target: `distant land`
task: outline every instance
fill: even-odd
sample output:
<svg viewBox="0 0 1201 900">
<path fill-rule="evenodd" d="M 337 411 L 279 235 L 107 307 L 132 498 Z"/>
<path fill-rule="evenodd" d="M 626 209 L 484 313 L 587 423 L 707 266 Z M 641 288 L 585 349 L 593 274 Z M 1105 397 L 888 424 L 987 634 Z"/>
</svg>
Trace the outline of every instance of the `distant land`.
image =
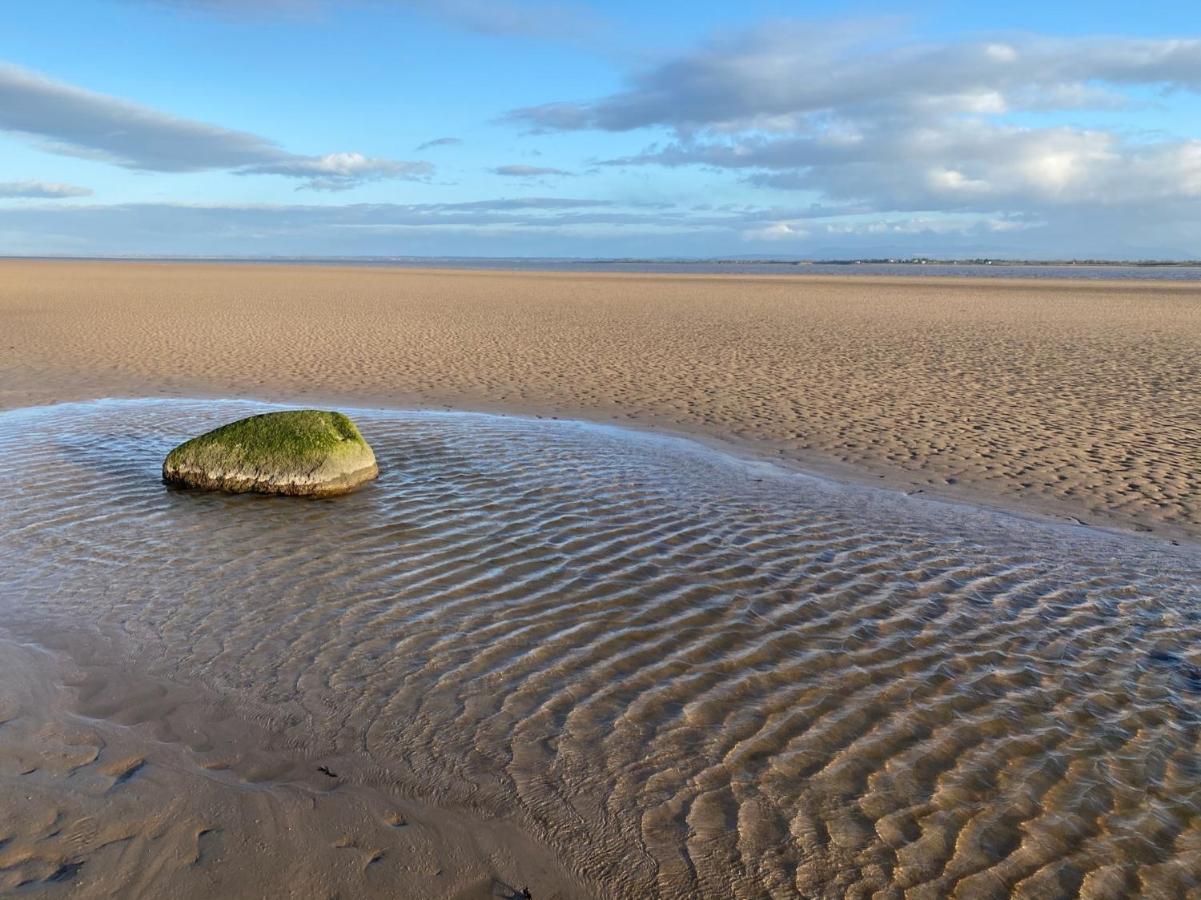
<svg viewBox="0 0 1201 900">
<path fill-rule="evenodd" d="M 1201 259 L 1033 259 L 984 257 L 962 258 L 917 257 L 811 258 L 741 256 L 713 257 L 577 257 L 409 256 L 405 255 L 303 256 L 267 255 L 241 256 L 209 255 L 136 255 L 82 256 L 0 255 L 0 260 L 31 260 L 35 259 L 93 261 L 107 260 L 118 261 L 291 263 L 332 264 L 344 263 L 393 264 L 500 264 L 635 265 L 681 265 L 844 266 L 867 265 L 915 266 L 1108 267 L 1201 267 Z"/>
<path fill-rule="evenodd" d="M 696 258 L 621 258 L 585 260 L 594 263 L 691 263 L 747 265 L 899 265 L 1052 267 L 1073 266 L 1144 267 L 1201 267 L 1201 260 L 1161 260 L 1061 259 L 1057 260 L 993 258 L 986 257 L 974 258 L 895 257 L 867 258 L 796 259 L 788 258 L 765 258 L 751 257 Z"/>
<path fill-rule="evenodd" d="M 1120 260 L 1086 259 L 1044 260 L 980 258 L 958 259 L 943 259 L 920 257 L 907 258 L 837 259 L 805 261 L 811 264 L 833 265 L 880 264 L 905 265 L 984 265 L 1007 266 L 1071 266 L 1158 267 L 1168 266 L 1181 267 L 1194 267 L 1201 266 L 1201 260 Z"/>
<path fill-rule="evenodd" d="M 437 256 L 184 256 L 30 257 L 22 258 L 50 262 L 119 262 L 189 265 L 317 266 L 438 270 L 670 275 L 760 276 L 803 275 L 829 277 L 942 277 L 1014 279 L 1160 281 L 1201 283 L 1201 260 L 1033 260 L 981 257 L 961 259 L 910 257 L 806 259 L 747 255 L 743 257 L 693 258 L 686 257 L 628 258 Z M 16 263 L 22 257 L 6 257 Z"/>
</svg>

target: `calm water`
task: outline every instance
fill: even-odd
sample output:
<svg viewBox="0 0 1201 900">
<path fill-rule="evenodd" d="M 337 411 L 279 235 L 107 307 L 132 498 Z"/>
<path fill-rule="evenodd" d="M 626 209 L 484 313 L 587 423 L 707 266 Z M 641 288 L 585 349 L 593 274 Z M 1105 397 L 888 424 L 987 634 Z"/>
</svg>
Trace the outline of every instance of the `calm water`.
<svg viewBox="0 0 1201 900">
<path fill-rule="evenodd" d="M 888 276 L 950 276 L 965 277 L 1201 281 L 1201 266 L 992 265 L 840 264 L 690 260 L 629 260 L 529 258 L 429 257 L 348 258 L 182 259 L 168 261 L 255 262 L 267 264 L 342 265 L 378 267 L 474 269 L 485 270 L 647 273 L 677 274 Z"/>
<path fill-rule="evenodd" d="M 689 443 L 574 423 L 457 414 L 360 411 L 353 414 L 381 460 L 382 478 L 359 492 L 332 502 L 180 492 L 158 482 L 162 455 L 185 436 L 266 407 L 242 402 L 109 401 L 0 413 L 0 446 L 7 472 L 0 512 L 0 614 L 26 633 L 83 627 L 121 635 L 133 665 L 272 707 L 296 745 L 364 754 L 416 795 L 484 811 L 514 813 L 602 896 L 920 896 L 1129 896 L 1180 896 L 1201 884 L 1201 559 L 1193 549 L 1051 526 L 864 489 L 851 489 L 734 460 Z"/>
<path fill-rule="evenodd" d="M 438 258 L 399 258 L 390 260 L 355 262 L 364 265 L 412 267 L 439 267 L 542 271 L 610 272 L 678 274 L 870 276 L 945 276 L 968 277 L 1201 281 L 1201 266 L 1092 266 L 1080 265 L 1046 266 L 868 264 L 832 264 L 777 262 L 726 262 L 704 261 L 516 259 Z"/>
</svg>

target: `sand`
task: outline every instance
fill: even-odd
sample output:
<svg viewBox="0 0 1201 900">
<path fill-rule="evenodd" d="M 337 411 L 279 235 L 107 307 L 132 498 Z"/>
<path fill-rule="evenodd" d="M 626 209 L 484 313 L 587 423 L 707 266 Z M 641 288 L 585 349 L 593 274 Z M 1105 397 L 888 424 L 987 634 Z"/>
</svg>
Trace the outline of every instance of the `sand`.
<svg viewBox="0 0 1201 900">
<path fill-rule="evenodd" d="M 78 894 L 126 883 L 148 895 L 295 896 L 459 896 L 467 886 L 528 886 L 536 899 L 577 894 L 552 862 L 605 898 L 959 896 L 1178 896 L 1201 881 L 1201 805 L 1195 712 L 1201 684 L 1201 549 L 1022 519 L 807 478 L 674 439 L 597 426 L 473 414 L 365 411 L 355 417 L 380 456 L 381 479 L 333 502 L 169 490 L 157 481 L 159 458 L 179 436 L 261 409 L 244 401 L 129 401 L 68 404 L 0 415 L 0 455 L 11 473 L 0 508 L 0 623 L 22 639 L 68 657 L 69 732 L 22 741 L 45 701 L 0 729 L 0 781 L 19 813 L 0 802 L 1 861 L 17 878 L 51 879 L 67 865 Z M 72 839 L 90 817 L 104 835 L 79 845 Z M 10 769 L 1 763 L 14 745 L 26 747 Z M 0 690 L 20 680 L 0 670 Z"/>
<path fill-rule="evenodd" d="M 0 263 L 0 409 L 102 397 L 245 397 L 328 405 L 476 409 L 611 422 L 687 435 L 833 476 L 1124 530 L 1194 545 L 1201 528 L 1201 286 L 1140 283 L 540 274 L 249 265 L 9 261 Z M 579 882 L 558 854 L 502 809 L 418 802 L 359 753 L 323 748 L 287 710 L 206 693 L 193 676 L 177 682 L 115 663 L 122 655 L 84 631 L 36 640 L 0 630 L 0 891 L 71 891 L 72 895 L 512 897 L 527 884 L 535 898 L 587 896 L 598 882 Z M 921 842 L 895 824 L 888 790 L 873 798 L 874 827 L 837 817 L 863 789 L 872 753 L 797 783 L 828 787 L 829 845 L 803 848 L 814 871 L 778 872 L 817 895 L 850 872 L 867 884 L 980 869 L 972 858 L 957 862 L 960 803 L 937 765 L 920 766 L 908 756 L 975 760 L 942 730 L 910 747 L 902 726 L 879 772 L 912 772 L 912 794 L 948 801 L 944 822 L 923 806 Z M 797 837 L 742 777 L 734 752 L 695 778 L 681 762 L 654 777 L 679 776 L 665 803 L 642 819 L 617 817 L 612 827 L 641 828 L 663 886 L 700 878 L 694 863 L 663 864 L 683 836 L 720 885 L 731 869 L 717 852 L 736 837 L 765 861 Z M 1027 587 L 1070 621 L 1063 644 L 1107 630 L 1130 671 L 1157 678 L 1106 603 L 1078 608 L 1043 584 L 1035 566 L 991 610 L 1013 603 L 1017 636 L 1043 664 L 1044 649 L 1026 625 Z M 759 754 L 827 753 L 799 742 L 831 730 L 830 747 L 882 740 L 878 718 L 836 709 L 795 735 L 792 701 L 770 714 Z M 1072 879 L 1062 831 L 1048 825 L 1048 837 L 1008 855 L 1006 879 Z M 606 742 L 608 688 L 587 692 L 601 707 L 574 698 L 571 681 L 522 677 L 522 690 L 566 691 L 583 749 Z M 294 646 L 300 673 L 320 674 L 318 646 L 333 646 L 318 628 L 289 643 L 258 634 L 227 664 L 275 666 L 274 654 Z M 554 733 L 556 702 L 532 699 L 529 722 L 552 729 L 549 737 L 523 724 L 521 765 L 569 751 Z M 835 574 L 875 609 L 865 586 L 897 568 L 855 574 L 862 551 L 843 547 L 846 573 L 823 573 L 821 558 L 797 596 L 823 596 Z M 221 626 L 195 604 L 180 604 L 179 615 L 196 615 L 197 653 L 216 640 L 233 643 L 254 610 Z M 739 703 L 712 702 L 711 721 L 688 738 L 743 741 Z M 918 562 L 936 595 L 990 581 L 948 562 Z M 1159 868 L 1123 869 L 1114 884 L 1173 884 L 1193 871 L 1173 855 Z M 608 618 L 599 617 L 596 642 L 562 651 L 608 673 Z M 520 629 L 477 661 L 516 648 L 506 667 L 542 669 Z M 643 749 L 637 742 L 617 784 L 640 799 Z M 874 836 L 900 847 L 897 873 L 871 869 Z M 454 741 L 466 723 L 504 697 L 473 696 L 443 740 Z M 1153 602 L 1144 615 L 1166 617 L 1142 642 L 1167 641 L 1180 625 Z M 734 647 L 761 612 L 713 628 Z M 959 722 L 960 686 L 925 710 Z M 914 685 L 940 684 L 946 662 L 932 657 Z M 1094 588 L 1126 598 L 1102 567 L 1089 576 Z M 1052 644 L 1043 678 L 1058 677 L 1066 650 Z M 660 710 L 642 697 L 647 724 L 671 720 L 671 703 Z M 1038 769 L 1042 756 L 1016 741 L 1008 750 Z M 340 639 L 370 641 L 380 633 L 367 626 L 347 629 Z M 1080 735 L 1099 735 L 1090 705 L 1080 715 Z M 663 654 L 643 649 L 627 658 L 654 669 Z M 910 623 L 900 595 L 884 623 Z M 752 602 L 763 584 L 750 575 L 747 587 L 730 590 Z M 1012 580 L 1019 564 L 996 560 L 999 582 Z M 571 771 L 590 786 L 585 752 Z M 855 613 L 848 630 L 874 648 Z M 611 677 L 613 691 L 638 682 L 629 673 Z M 490 626 L 475 621 L 452 632 L 467 637 Z M 1145 714 L 1159 722 L 1157 681 Z M 705 761 L 702 751 L 682 745 L 681 760 Z M 1182 768 L 1178 791 L 1187 794 L 1193 770 Z M 967 640 L 971 614 L 967 618 L 949 633 Z M 831 615 L 854 609 L 833 596 Z"/>
<path fill-rule="evenodd" d="M 104 396 L 221 396 L 404 407 L 438 406 L 585 418 L 688 433 L 845 478 L 878 480 L 899 487 L 1180 539 L 1201 537 L 1201 285 L 901 278 L 802 278 L 471 272 L 304 266 L 8 261 L 0 263 L 0 407 L 14 407 Z"/>
<path fill-rule="evenodd" d="M 89 635 L 74 644 L 60 636 L 36 647 L 7 637 L 0 629 L 0 896 L 15 892 L 88 898 L 128 897 L 223 898 L 260 897 L 446 897 L 460 899 L 518 897 L 527 886 L 545 896 L 586 896 L 549 854 L 508 821 L 447 811 L 402 798 L 356 757 L 313 759 L 284 745 L 273 732 L 269 711 L 255 714 L 196 688 L 124 669 L 106 644 Z"/>
</svg>

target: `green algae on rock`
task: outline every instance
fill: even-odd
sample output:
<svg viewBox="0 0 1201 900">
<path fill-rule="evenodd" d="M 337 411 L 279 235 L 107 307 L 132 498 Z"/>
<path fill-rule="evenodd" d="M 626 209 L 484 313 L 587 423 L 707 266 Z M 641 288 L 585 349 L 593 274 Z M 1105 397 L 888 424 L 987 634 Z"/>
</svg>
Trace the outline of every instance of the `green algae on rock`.
<svg viewBox="0 0 1201 900">
<path fill-rule="evenodd" d="M 296 410 L 260 414 L 233 422 L 182 443 L 168 454 L 163 465 L 163 478 L 167 483 L 203 489 L 323 497 L 344 494 L 379 475 L 374 453 L 350 418 L 342 413 L 316 410 Z"/>
</svg>

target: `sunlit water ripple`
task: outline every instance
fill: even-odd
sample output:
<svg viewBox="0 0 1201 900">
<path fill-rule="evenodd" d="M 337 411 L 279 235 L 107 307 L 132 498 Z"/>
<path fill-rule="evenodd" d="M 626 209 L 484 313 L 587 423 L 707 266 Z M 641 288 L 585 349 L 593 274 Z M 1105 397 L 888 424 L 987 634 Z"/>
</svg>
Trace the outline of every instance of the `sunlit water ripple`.
<svg viewBox="0 0 1201 900">
<path fill-rule="evenodd" d="M 353 412 L 380 459 L 382 478 L 359 492 L 330 502 L 170 491 L 157 478 L 163 455 L 181 438 L 267 406 L 243 402 L 107 401 L 0 413 L 0 449 L 7 471 L 0 513 L 0 611 L 14 628 L 88 627 L 121 634 L 141 665 L 275 708 L 298 740 L 365 754 L 416 795 L 519 816 L 603 896 L 966 896 L 1177 895 L 1196 890 L 1201 873 L 1201 564 L 1195 551 L 832 484 L 724 457 L 694 444 L 576 423 L 428 412 Z"/>
</svg>

